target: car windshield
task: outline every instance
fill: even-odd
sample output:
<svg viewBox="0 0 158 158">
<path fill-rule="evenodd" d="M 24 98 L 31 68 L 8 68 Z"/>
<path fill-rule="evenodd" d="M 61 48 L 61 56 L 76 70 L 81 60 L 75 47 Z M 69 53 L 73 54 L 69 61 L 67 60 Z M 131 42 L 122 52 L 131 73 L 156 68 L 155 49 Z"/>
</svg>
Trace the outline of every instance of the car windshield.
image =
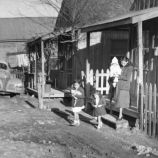
<svg viewBox="0 0 158 158">
<path fill-rule="evenodd" d="M 0 63 L 0 69 L 8 70 L 7 69 L 7 65 L 4 63 Z"/>
</svg>

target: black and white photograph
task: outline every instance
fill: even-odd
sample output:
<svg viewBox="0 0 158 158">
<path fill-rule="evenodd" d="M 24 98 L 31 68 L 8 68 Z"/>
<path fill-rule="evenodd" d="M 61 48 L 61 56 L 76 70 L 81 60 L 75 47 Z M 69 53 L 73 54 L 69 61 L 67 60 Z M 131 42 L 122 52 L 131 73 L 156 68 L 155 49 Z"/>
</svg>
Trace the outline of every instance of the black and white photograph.
<svg viewBox="0 0 158 158">
<path fill-rule="evenodd" d="M 0 0 L 0 158 L 158 158 L 158 0 Z"/>
</svg>

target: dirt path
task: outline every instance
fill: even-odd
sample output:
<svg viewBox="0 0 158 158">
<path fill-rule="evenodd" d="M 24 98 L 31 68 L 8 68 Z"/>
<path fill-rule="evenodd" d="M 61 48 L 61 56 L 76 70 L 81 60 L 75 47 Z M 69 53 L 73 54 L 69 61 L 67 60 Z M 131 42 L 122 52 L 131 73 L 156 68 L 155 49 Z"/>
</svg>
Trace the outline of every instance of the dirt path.
<svg viewBox="0 0 158 158">
<path fill-rule="evenodd" d="M 68 115 L 64 111 L 64 106 L 60 102 L 60 100 L 53 100 L 46 104 L 48 104 L 54 108 L 53 112 L 47 111 L 41 111 L 36 108 L 38 104 L 36 99 L 26 96 L 22 98 L 16 98 L 10 99 L 6 97 L 0 97 L 0 157 L 3 158 L 128 158 L 133 158 L 142 157 L 144 156 L 139 156 L 130 148 L 134 144 L 146 145 L 152 147 L 158 147 L 158 140 L 149 139 L 142 134 L 137 133 L 133 133 L 127 130 L 117 132 L 112 128 L 105 125 L 100 131 L 96 130 L 93 126 L 85 121 L 81 121 L 81 126 L 77 127 L 69 126 L 67 119 Z"/>
</svg>

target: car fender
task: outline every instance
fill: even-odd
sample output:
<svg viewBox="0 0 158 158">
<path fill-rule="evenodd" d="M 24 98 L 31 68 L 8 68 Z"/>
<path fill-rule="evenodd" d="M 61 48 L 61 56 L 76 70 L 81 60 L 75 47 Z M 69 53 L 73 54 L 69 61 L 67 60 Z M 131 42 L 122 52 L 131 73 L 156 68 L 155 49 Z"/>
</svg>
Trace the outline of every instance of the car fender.
<svg viewBox="0 0 158 158">
<path fill-rule="evenodd" d="M 0 90 L 3 90 L 4 86 L 2 80 L 0 78 Z"/>
<path fill-rule="evenodd" d="M 11 78 L 8 82 L 6 87 L 6 91 L 8 91 L 16 93 L 22 93 L 24 88 L 23 82 L 19 79 L 15 78 Z M 17 86 L 20 85 L 21 89 L 22 90 L 17 90 Z"/>
</svg>

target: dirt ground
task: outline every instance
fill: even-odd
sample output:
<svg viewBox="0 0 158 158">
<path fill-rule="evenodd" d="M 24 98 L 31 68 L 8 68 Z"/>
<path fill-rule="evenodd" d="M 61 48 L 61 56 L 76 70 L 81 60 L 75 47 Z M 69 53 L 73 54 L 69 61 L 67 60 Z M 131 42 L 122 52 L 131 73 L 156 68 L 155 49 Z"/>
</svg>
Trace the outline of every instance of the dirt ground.
<svg viewBox="0 0 158 158">
<path fill-rule="evenodd" d="M 137 154 L 131 147 L 136 144 L 143 145 L 158 149 L 158 140 L 149 138 L 139 131 L 134 131 L 127 129 L 117 131 L 105 124 L 101 130 L 97 130 L 92 124 L 90 124 L 88 119 L 82 117 L 81 125 L 77 127 L 70 126 L 68 118 L 72 114 L 68 112 L 70 107 L 65 107 L 62 103 L 62 99 L 56 99 L 48 100 L 45 104 L 52 110 L 48 111 L 38 110 L 38 103 L 37 99 L 29 96 L 15 97 L 10 99 L 9 97 L 5 96 L 0 96 L 0 158 L 135 158 L 139 157 L 141 158 L 147 156 L 138 156 Z M 156 157 L 151 155 L 148 157 Z"/>
</svg>

